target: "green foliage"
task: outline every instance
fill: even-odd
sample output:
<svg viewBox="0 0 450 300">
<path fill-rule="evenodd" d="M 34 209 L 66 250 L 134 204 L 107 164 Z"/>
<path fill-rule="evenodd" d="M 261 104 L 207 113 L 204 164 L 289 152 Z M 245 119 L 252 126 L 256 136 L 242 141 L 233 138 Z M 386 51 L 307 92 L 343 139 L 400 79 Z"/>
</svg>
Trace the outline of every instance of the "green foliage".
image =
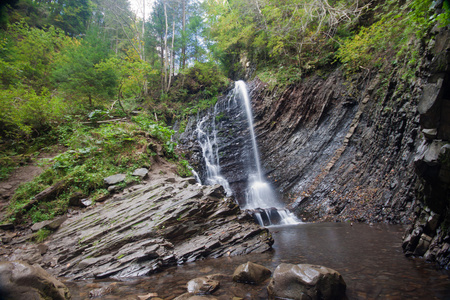
<svg viewBox="0 0 450 300">
<path fill-rule="evenodd" d="M 52 71 L 52 63 L 59 56 L 60 50 L 66 46 L 70 41 L 62 31 L 51 26 L 44 29 L 30 28 L 27 24 L 22 21 L 9 26 L 8 30 L 0 33 L 0 79 L 3 88 L 7 88 L 12 85 L 24 85 L 29 86 L 39 94 L 42 88 L 47 88 L 51 87 L 49 79 Z"/>
<path fill-rule="evenodd" d="M 387 1 L 384 6 L 374 8 L 383 12 L 380 19 L 369 26 L 361 28 L 357 34 L 341 40 L 341 45 L 337 53 L 337 58 L 342 62 L 349 73 L 359 72 L 363 69 L 369 70 L 374 69 L 385 69 L 387 72 L 394 67 L 400 66 L 403 70 L 404 75 L 404 80 L 408 80 L 414 77 L 414 72 L 418 66 L 419 58 L 419 54 L 417 50 L 411 50 L 411 46 L 416 42 L 416 37 L 420 39 L 424 38 L 430 29 L 436 22 L 436 16 L 432 9 L 432 0 L 411 0 L 402 5 L 397 1 Z"/>
<path fill-rule="evenodd" d="M 133 118 L 133 123 L 119 123 L 103 124 L 95 128 L 76 122 L 72 123 L 71 130 L 60 126 L 61 141 L 69 148 L 66 152 L 60 154 L 52 159 L 50 167 L 32 181 L 21 185 L 17 190 L 11 201 L 8 209 L 10 220 L 20 222 L 16 217 L 22 212 L 22 208 L 30 202 L 36 194 L 62 180 L 66 182 L 64 191 L 54 199 L 34 205 L 28 211 L 24 212 L 23 221 L 28 219 L 34 222 L 50 219 L 67 211 L 68 200 L 73 192 L 81 192 L 95 200 L 108 194 L 103 185 L 103 179 L 108 176 L 119 173 L 126 173 L 127 177 L 123 187 L 128 183 L 138 181 L 130 174 L 137 168 L 151 166 L 151 158 L 155 153 L 148 151 L 143 151 L 149 143 L 157 141 L 162 144 L 167 159 L 178 159 L 175 149 L 176 144 L 171 141 L 171 137 L 174 131 L 153 121 L 147 115 L 140 115 Z M 181 174 L 187 174 L 186 164 L 181 163 Z"/>
<path fill-rule="evenodd" d="M 258 68 L 275 68 L 284 67 L 280 71 L 285 73 L 278 78 L 281 84 L 287 84 L 292 81 L 298 81 L 300 76 L 295 76 L 318 67 L 329 65 L 334 59 L 332 53 L 335 47 L 335 35 L 344 32 L 345 26 L 349 26 L 363 11 L 364 7 L 358 6 L 358 2 L 346 0 L 335 1 L 309 0 L 282 1 L 278 0 L 258 1 L 238 1 L 218 3 L 212 0 L 205 2 L 210 27 L 209 38 L 217 42 L 211 44 L 210 50 L 222 64 L 230 77 L 238 78 L 242 76 L 238 69 L 249 62 L 256 63 Z"/>
<path fill-rule="evenodd" d="M 108 42 L 102 39 L 98 28 L 92 27 L 88 32 L 85 38 L 80 41 L 74 40 L 72 44 L 66 48 L 59 60 L 56 63 L 56 68 L 52 75 L 53 82 L 61 88 L 65 92 L 65 96 L 74 100 L 80 97 L 86 97 L 89 102 L 85 105 L 92 107 L 95 99 L 99 101 L 114 97 L 118 83 L 118 79 L 115 68 L 112 64 L 104 64 L 103 62 L 108 58 L 109 52 Z"/>
<path fill-rule="evenodd" d="M 57 96 L 53 96 L 43 87 L 39 96 L 33 89 L 28 89 L 21 85 L 5 90 L 0 90 L 0 124 L 2 125 L 0 131 L 0 141 L 4 138 L 8 140 L 13 139 L 28 138 L 34 133 L 42 134 L 51 127 L 60 123 L 66 110 L 67 105 L 63 99 Z"/>
<path fill-rule="evenodd" d="M 35 233 L 33 237 L 35 242 L 38 243 L 40 243 L 44 241 L 47 237 L 51 235 L 52 231 L 51 230 L 42 228 Z"/>
<path fill-rule="evenodd" d="M 184 160 L 180 160 L 177 167 L 177 172 L 179 176 L 183 177 L 187 177 L 192 176 L 192 174 L 188 161 L 183 159 Z"/>
</svg>

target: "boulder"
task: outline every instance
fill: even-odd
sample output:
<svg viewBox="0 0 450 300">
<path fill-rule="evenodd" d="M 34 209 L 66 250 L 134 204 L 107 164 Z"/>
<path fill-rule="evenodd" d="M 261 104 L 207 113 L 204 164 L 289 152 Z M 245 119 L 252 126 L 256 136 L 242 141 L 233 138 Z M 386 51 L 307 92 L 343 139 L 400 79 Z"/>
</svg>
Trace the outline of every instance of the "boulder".
<svg viewBox="0 0 450 300">
<path fill-rule="evenodd" d="M 268 289 L 269 299 L 310 299 L 312 300 L 317 299 L 329 300 L 345 299 L 346 284 L 340 274 L 336 271 L 327 267 L 308 264 L 286 264 L 282 263 L 275 270 L 272 278 L 267 289 Z"/>
<path fill-rule="evenodd" d="M 258 284 L 266 280 L 271 275 L 271 271 L 263 266 L 250 262 L 241 265 L 237 267 L 233 275 L 233 281 L 238 282 L 249 283 L 254 284 Z"/>
<path fill-rule="evenodd" d="M 134 171 L 132 175 L 134 176 L 138 176 L 142 178 L 143 179 L 145 179 L 148 175 L 149 170 L 146 168 L 139 168 Z"/>
<path fill-rule="evenodd" d="M 38 265 L 32 266 L 24 262 L 18 261 L 13 261 L 11 262 L 0 262 L 0 299 L 11 299 L 17 300 L 42 299 L 62 300 L 71 298 L 68 288 L 62 283 L 50 275 Z"/>
<path fill-rule="evenodd" d="M 187 287 L 188 293 L 191 293 L 197 295 L 202 295 L 209 294 L 213 292 L 218 288 L 220 284 L 219 281 L 215 280 L 212 279 L 207 276 L 208 277 L 201 277 L 191 280 L 187 283 Z"/>
<path fill-rule="evenodd" d="M 115 175 L 110 176 L 106 178 L 104 178 L 104 180 L 105 184 L 109 186 L 118 184 L 119 183 L 124 181 L 126 177 L 126 175 L 124 174 L 117 174 Z"/>
</svg>

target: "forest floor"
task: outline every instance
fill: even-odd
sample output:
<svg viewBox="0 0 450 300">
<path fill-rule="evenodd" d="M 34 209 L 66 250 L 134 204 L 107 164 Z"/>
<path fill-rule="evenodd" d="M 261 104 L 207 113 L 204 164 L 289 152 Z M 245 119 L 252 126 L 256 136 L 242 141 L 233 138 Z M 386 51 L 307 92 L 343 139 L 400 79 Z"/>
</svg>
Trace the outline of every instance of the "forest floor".
<svg viewBox="0 0 450 300">
<path fill-rule="evenodd" d="M 35 177 L 41 174 L 47 166 L 45 162 L 50 160 L 54 157 L 66 151 L 66 147 L 59 145 L 49 151 L 41 152 L 36 158 L 28 160 L 28 161 L 20 166 L 11 173 L 8 179 L 0 182 L 0 220 L 2 220 L 6 214 L 6 211 L 9 201 L 16 191 L 20 184 L 32 181 Z"/>
</svg>

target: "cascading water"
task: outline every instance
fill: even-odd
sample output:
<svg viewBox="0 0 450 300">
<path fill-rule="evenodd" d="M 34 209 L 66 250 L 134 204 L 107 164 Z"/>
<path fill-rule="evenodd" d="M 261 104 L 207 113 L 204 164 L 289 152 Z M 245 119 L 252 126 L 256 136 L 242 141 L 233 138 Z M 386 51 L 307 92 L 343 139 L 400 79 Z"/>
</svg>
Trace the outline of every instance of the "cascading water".
<svg viewBox="0 0 450 300">
<path fill-rule="evenodd" d="M 255 217 L 261 225 L 294 224 L 298 224 L 299 220 L 278 201 L 269 183 L 265 180 L 261 170 L 261 167 L 256 139 L 254 131 L 253 120 L 250 99 L 245 82 L 241 81 L 237 81 L 235 84 L 235 91 L 244 103 L 251 140 L 254 164 L 254 168 L 249 173 L 248 186 L 246 196 L 246 203 L 243 209 L 250 209 Z M 251 164 L 248 165 L 251 169 Z"/>
<path fill-rule="evenodd" d="M 203 168 L 198 177 L 198 182 L 210 185 L 219 184 L 223 186 L 228 196 L 233 194 L 243 209 L 249 210 L 259 224 L 266 226 L 285 224 L 298 224 L 299 220 L 278 201 L 269 183 L 265 180 L 262 172 L 253 124 L 251 105 L 246 85 L 243 81 L 236 81 L 234 90 L 225 98 L 220 99 L 215 105 L 213 110 L 208 113 L 197 122 L 197 126 L 195 130 L 198 143 L 201 149 L 201 156 Z M 226 177 L 221 172 L 220 156 L 226 161 Z"/>
<path fill-rule="evenodd" d="M 197 134 L 197 138 L 200 146 L 205 163 L 206 176 L 206 180 L 205 184 L 210 185 L 219 184 L 223 186 L 227 195 L 228 196 L 233 195 L 228 181 L 221 175 L 218 149 L 217 140 L 217 132 L 215 122 L 215 118 L 217 107 L 216 103 L 212 117 L 212 122 L 208 122 L 211 118 L 211 114 L 208 114 L 202 118 L 200 122 L 198 122 L 196 130 Z M 196 177 L 198 182 L 202 184 L 200 178 L 197 173 Z"/>
</svg>

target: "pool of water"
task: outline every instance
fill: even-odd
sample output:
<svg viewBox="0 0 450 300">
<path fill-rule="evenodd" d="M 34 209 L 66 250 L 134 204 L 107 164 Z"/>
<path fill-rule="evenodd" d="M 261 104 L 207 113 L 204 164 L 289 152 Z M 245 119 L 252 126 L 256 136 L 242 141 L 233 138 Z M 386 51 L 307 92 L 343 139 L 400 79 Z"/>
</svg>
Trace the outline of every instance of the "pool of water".
<svg viewBox="0 0 450 300">
<path fill-rule="evenodd" d="M 443 270 L 437 270 L 434 265 L 417 258 L 407 258 L 403 255 L 401 247 L 401 238 L 405 230 L 402 226 L 378 224 L 373 226 L 364 224 L 334 223 L 308 223 L 291 226 L 275 227 L 270 228 L 275 241 L 272 252 L 262 254 L 204 260 L 168 269 L 163 272 L 140 278 L 74 281 L 65 281 L 71 292 L 74 299 L 87 299 L 91 290 L 108 287 L 112 288 L 101 299 L 146 299 L 138 296 L 152 294 L 164 299 L 172 299 L 186 292 L 186 283 L 191 279 L 202 276 L 219 273 L 227 275 L 221 282 L 221 288 L 213 294 L 219 299 L 230 299 L 234 296 L 246 299 L 267 299 L 266 283 L 255 286 L 231 282 L 231 276 L 238 265 L 250 261 L 264 265 L 273 271 L 279 263 L 305 263 L 322 265 L 339 271 L 347 284 L 347 299 L 450 299 L 450 272 Z"/>
</svg>

